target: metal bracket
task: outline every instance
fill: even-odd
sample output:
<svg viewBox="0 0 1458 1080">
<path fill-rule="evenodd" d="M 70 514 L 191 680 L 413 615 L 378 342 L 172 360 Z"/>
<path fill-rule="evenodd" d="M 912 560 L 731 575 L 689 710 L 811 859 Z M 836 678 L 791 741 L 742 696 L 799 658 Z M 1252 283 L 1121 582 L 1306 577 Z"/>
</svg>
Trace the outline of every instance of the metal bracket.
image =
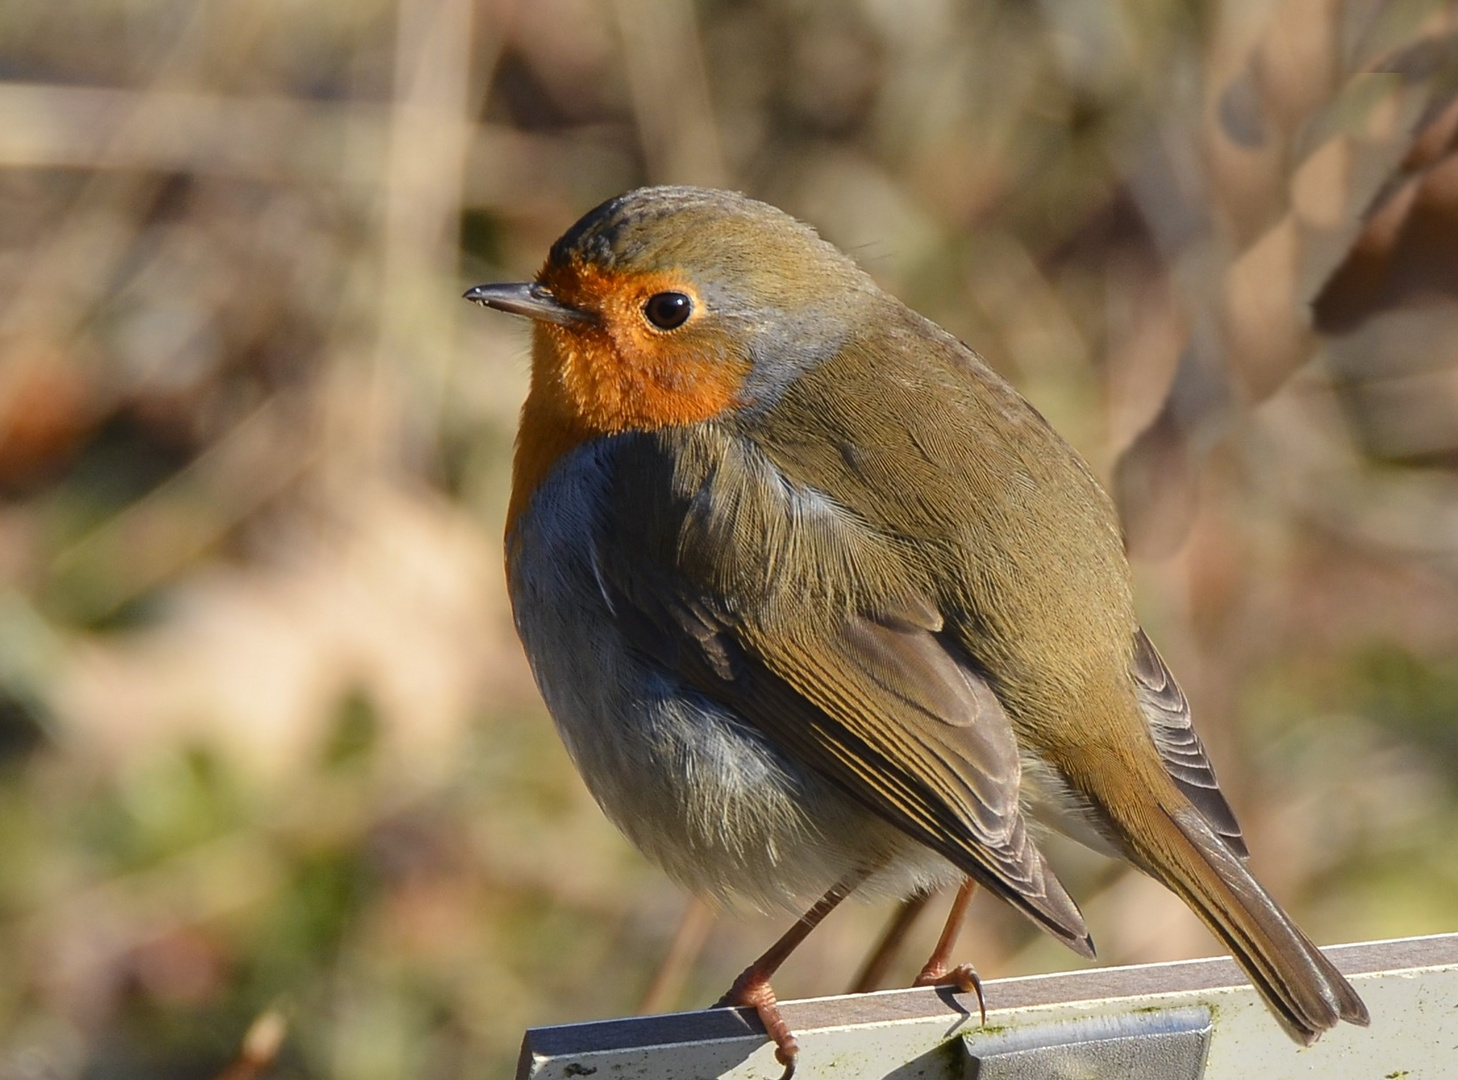
<svg viewBox="0 0 1458 1080">
<path fill-rule="evenodd" d="M 963 1045 L 967 1056 L 963 1076 L 967 1080 L 1198 1080 L 1204 1073 L 1212 1022 L 1208 1008 L 1184 1008 L 1171 1010 L 1152 1010 L 987 1033 L 975 1032 L 964 1037 Z"/>
</svg>

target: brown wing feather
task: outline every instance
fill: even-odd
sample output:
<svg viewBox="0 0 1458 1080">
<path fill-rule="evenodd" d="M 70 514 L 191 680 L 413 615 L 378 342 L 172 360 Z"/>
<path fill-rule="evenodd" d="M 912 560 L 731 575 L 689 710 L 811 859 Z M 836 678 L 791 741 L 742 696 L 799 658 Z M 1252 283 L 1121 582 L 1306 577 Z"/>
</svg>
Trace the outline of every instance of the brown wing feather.
<svg viewBox="0 0 1458 1080">
<path fill-rule="evenodd" d="M 797 714 L 740 703 L 757 724 L 812 765 L 833 776 L 868 805 L 1038 921 L 1079 953 L 1093 954 L 1082 916 L 1029 836 L 1018 803 L 1020 764 L 1011 726 L 990 686 L 949 653 L 937 636 L 924 629 L 887 626 L 863 615 L 846 619 L 835 634 L 804 643 L 759 627 L 741 627 L 739 632 L 771 672 L 793 690 L 803 703 Z"/>
<path fill-rule="evenodd" d="M 1139 700 L 1151 735 L 1167 772 L 1212 828 L 1238 856 L 1247 857 L 1248 851 L 1234 813 L 1221 791 L 1201 741 L 1193 728 L 1189 703 L 1146 634 L 1140 629 L 1135 634 L 1135 648 L 1131 671 L 1136 683 Z"/>
</svg>

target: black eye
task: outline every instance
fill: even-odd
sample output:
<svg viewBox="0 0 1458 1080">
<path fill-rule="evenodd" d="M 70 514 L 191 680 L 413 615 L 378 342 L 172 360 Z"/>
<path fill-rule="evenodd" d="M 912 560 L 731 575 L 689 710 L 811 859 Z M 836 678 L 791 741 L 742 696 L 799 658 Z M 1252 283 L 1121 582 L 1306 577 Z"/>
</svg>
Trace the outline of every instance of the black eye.
<svg viewBox="0 0 1458 1080">
<path fill-rule="evenodd" d="M 672 330 L 684 324 L 692 312 L 693 302 L 689 296 L 678 292 L 664 292 L 652 295 L 645 303 L 643 309 L 644 315 L 651 324 L 661 330 Z"/>
</svg>

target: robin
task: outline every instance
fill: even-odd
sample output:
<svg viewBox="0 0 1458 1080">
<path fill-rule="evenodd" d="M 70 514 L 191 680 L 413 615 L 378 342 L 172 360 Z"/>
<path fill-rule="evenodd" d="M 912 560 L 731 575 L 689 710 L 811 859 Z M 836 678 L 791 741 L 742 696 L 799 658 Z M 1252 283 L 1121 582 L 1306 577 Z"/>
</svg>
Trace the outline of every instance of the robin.
<svg viewBox="0 0 1458 1080">
<path fill-rule="evenodd" d="M 955 927 L 975 886 L 990 890 L 1082 956 L 1095 954 L 1083 917 L 1033 840 L 1029 815 L 1142 870 L 1178 894 L 1235 956 L 1288 1034 L 1305 1045 L 1341 1020 L 1365 1026 L 1369 1014 L 1355 990 L 1251 876 L 1244 839 L 1192 724 L 1187 700 L 1136 618 L 1117 513 L 1087 465 L 978 354 L 877 287 L 853 261 L 785 212 L 734 193 L 679 186 L 635 189 L 590 211 L 555 243 L 535 282 L 475 286 L 466 298 L 534 321 L 531 379 L 517 438 L 506 529 L 507 575 L 516 626 L 547 706 L 585 783 L 616 826 L 676 881 L 701 893 L 783 908 L 821 899 L 736 981 L 722 1003 L 755 1008 L 789 1077 L 798 1051 L 769 982 L 786 955 L 850 892 L 908 897 L 960 882 L 952 921 L 919 980 L 981 991 L 972 968 L 948 963 Z"/>
</svg>

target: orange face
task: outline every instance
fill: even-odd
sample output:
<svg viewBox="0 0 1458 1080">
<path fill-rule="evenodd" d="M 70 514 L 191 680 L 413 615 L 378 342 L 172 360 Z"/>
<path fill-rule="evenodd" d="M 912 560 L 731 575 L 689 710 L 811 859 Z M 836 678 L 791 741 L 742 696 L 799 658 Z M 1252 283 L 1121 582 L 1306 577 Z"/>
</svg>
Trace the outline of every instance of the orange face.
<svg viewBox="0 0 1458 1080">
<path fill-rule="evenodd" d="M 508 532 L 547 471 L 564 454 L 589 439 L 605 435 L 690 424 L 712 418 L 737 403 L 739 391 L 751 365 L 721 326 L 711 325 L 702 295 L 686 277 L 672 271 L 613 271 L 577 259 L 562 266 L 547 265 L 537 279 L 559 303 L 596 317 L 571 326 L 539 321 L 535 327 L 531 389 L 523 410 L 513 470 L 513 491 L 508 513 Z M 687 298 L 687 316 L 669 328 L 655 324 L 653 299 L 671 295 Z"/>
</svg>

